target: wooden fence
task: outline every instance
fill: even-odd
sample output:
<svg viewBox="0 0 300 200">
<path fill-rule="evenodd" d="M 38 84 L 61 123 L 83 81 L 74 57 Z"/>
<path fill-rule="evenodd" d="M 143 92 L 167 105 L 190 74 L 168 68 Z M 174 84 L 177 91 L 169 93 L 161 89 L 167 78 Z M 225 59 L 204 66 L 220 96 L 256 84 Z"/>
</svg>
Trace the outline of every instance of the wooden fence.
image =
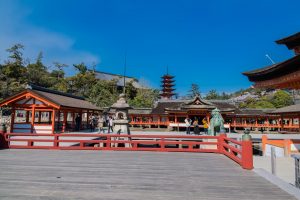
<svg viewBox="0 0 300 200">
<path fill-rule="evenodd" d="M 218 153 L 223 154 L 239 164 L 245 169 L 253 169 L 252 146 L 252 141 L 238 141 L 228 138 L 225 133 L 218 136 L 196 136 L 186 135 L 182 136 L 174 135 L 127 135 L 105 134 L 56 134 L 40 134 L 18 133 L 7 133 L 5 136 L 7 142 L 10 148 L 33 149 L 49 149 L 72 150 L 103 150 L 126 151 L 148 151 L 171 152 L 195 152 Z"/>
</svg>

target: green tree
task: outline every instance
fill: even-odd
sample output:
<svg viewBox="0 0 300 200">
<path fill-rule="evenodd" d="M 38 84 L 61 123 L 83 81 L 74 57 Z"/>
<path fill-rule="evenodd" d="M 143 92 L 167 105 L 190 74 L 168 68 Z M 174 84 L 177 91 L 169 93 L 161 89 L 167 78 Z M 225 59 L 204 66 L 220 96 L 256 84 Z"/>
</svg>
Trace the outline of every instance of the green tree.
<svg viewBox="0 0 300 200">
<path fill-rule="evenodd" d="M 56 73 L 53 73 L 57 75 L 57 79 L 64 78 L 65 73 L 64 71 L 64 67 L 65 69 L 68 65 L 62 63 L 56 62 L 53 63 L 54 65 L 57 69 L 58 70 L 54 70 L 52 71 Z"/>
<path fill-rule="evenodd" d="M 27 66 L 27 80 L 30 84 L 31 83 L 44 87 L 48 87 L 52 85 L 51 83 L 51 79 L 49 79 L 49 71 L 48 73 L 47 68 L 42 62 L 43 55 L 41 51 L 38 55 L 38 56 L 35 63 L 29 64 Z"/>
<path fill-rule="evenodd" d="M 127 82 L 126 85 L 126 91 L 125 89 L 126 94 L 126 98 L 129 99 L 134 99 L 136 97 L 137 93 L 137 87 L 136 89 L 133 85 L 133 81 L 129 81 L 131 82 Z"/>
<path fill-rule="evenodd" d="M 198 84 L 192 83 L 191 85 L 191 89 L 189 91 L 188 97 L 191 98 L 193 98 L 197 96 L 200 96 L 200 90 Z"/>
<path fill-rule="evenodd" d="M 92 86 L 89 95 L 89 100 L 97 105 L 97 106 L 102 107 L 108 107 L 112 105 L 113 103 L 117 101 L 119 93 L 115 90 L 116 80 L 108 81 L 102 80 L 98 80 L 97 83 Z"/>
<path fill-rule="evenodd" d="M 6 49 L 9 54 L 9 58 L 5 62 L 5 63 L 1 65 L 0 70 L 0 89 L 1 95 L 0 93 L 1 98 L 5 98 L 21 90 L 25 87 L 26 83 L 26 69 L 24 66 L 23 58 L 23 54 L 22 52 L 24 48 L 24 46 L 20 44 L 16 44 L 11 47 L 12 48 Z"/>
<path fill-rule="evenodd" d="M 76 68 L 75 69 L 79 71 L 79 73 L 84 74 L 86 73 L 88 69 L 86 65 L 82 62 L 78 64 L 74 64 L 72 65 Z"/>
<path fill-rule="evenodd" d="M 133 99 L 129 99 L 128 102 L 131 106 L 138 108 L 149 108 L 153 107 L 154 103 L 158 98 L 159 96 L 159 92 L 158 90 L 148 89 L 139 89 L 138 88 L 136 97 Z"/>
<path fill-rule="evenodd" d="M 276 91 L 276 92 L 271 100 L 271 103 L 277 108 L 279 108 L 291 105 L 293 104 L 293 100 L 290 94 L 282 90 L 280 90 Z"/>
<path fill-rule="evenodd" d="M 216 90 L 210 90 L 206 96 L 205 99 L 210 100 L 214 99 L 218 99 L 219 97 L 219 96 Z"/>
</svg>

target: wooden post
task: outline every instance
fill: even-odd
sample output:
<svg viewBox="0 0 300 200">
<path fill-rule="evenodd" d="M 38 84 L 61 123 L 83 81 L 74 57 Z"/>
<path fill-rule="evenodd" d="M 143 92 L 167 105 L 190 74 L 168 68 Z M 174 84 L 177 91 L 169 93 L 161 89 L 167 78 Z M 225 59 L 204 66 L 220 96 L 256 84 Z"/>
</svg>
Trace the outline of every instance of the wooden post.
<svg viewBox="0 0 300 200">
<path fill-rule="evenodd" d="M 55 130 L 55 111 L 53 108 L 51 119 L 52 117 L 51 121 L 52 119 L 52 134 L 54 134 Z"/>
<path fill-rule="evenodd" d="M 15 120 L 15 109 L 13 106 L 11 116 L 11 123 L 10 132 L 13 133 L 14 126 Z"/>
<path fill-rule="evenodd" d="M 282 132 L 284 127 L 283 120 L 283 115 L 281 113 L 281 130 Z"/>
<path fill-rule="evenodd" d="M 29 123 L 29 112 L 30 111 L 26 110 L 26 123 Z"/>
<path fill-rule="evenodd" d="M 217 148 L 220 154 L 223 154 L 224 148 L 223 149 L 224 138 L 228 137 L 225 135 L 227 134 L 222 133 L 224 134 L 220 134 L 218 137 L 218 141 Z"/>
<path fill-rule="evenodd" d="M 41 111 L 38 111 L 39 116 L 38 117 L 38 122 L 40 125 L 41 121 Z"/>
<path fill-rule="evenodd" d="M 262 142 L 262 151 L 264 156 L 265 156 L 266 146 L 267 141 L 268 139 L 267 135 L 262 135 L 262 140 L 261 138 Z"/>
<path fill-rule="evenodd" d="M 242 166 L 244 169 L 251 170 L 253 169 L 253 158 L 252 141 L 251 136 L 248 134 L 244 134 L 242 138 L 242 153 L 241 157 L 242 161 Z"/>
<path fill-rule="evenodd" d="M 31 126 L 31 133 L 33 133 L 35 118 L 35 105 L 33 105 L 32 109 L 32 113 Z"/>
<path fill-rule="evenodd" d="M 63 119 L 62 132 L 65 132 L 66 131 L 67 121 L 67 116 L 68 112 L 67 111 L 63 111 Z"/>
<path fill-rule="evenodd" d="M 291 143 L 292 143 L 290 139 L 284 139 L 283 144 L 284 142 L 284 155 L 285 157 L 289 157 L 291 152 Z"/>
<path fill-rule="evenodd" d="M 52 116 L 50 110 L 48 113 L 48 121 L 49 125 L 51 122 L 51 118 Z"/>
</svg>

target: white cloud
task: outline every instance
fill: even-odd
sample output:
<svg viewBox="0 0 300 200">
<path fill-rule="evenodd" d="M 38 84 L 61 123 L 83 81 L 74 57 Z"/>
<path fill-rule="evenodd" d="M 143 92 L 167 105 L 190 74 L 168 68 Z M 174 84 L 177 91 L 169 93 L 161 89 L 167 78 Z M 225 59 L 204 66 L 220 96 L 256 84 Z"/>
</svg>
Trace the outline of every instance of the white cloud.
<svg viewBox="0 0 300 200">
<path fill-rule="evenodd" d="M 5 50 L 13 45 L 13 44 L 20 43 L 25 46 L 24 57 L 31 60 L 35 59 L 39 52 L 42 51 L 44 55 L 44 61 L 47 65 L 51 65 L 55 61 L 56 61 L 70 65 L 75 63 L 84 62 L 89 65 L 96 63 L 100 63 L 100 58 L 91 52 L 75 49 L 76 39 L 71 36 L 60 33 L 53 30 L 50 30 L 44 27 L 37 26 L 25 19 L 31 14 L 31 9 L 21 5 L 16 1 L 0 1 L 0 50 L 0 62 L 7 58 L 7 54 Z"/>
</svg>

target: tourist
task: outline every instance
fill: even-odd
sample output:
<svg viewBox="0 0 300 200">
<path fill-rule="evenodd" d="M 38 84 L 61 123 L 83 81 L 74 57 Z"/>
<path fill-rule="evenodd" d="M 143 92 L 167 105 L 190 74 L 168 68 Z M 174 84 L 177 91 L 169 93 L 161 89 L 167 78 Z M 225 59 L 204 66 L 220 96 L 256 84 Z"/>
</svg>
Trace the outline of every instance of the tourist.
<svg viewBox="0 0 300 200">
<path fill-rule="evenodd" d="M 186 126 L 186 134 L 190 134 L 190 133 L 191 119 L 187 117 L 186 117 L 185 121 L 184 119 Z"/>
<path fill-rule="evenodd" d="M 202 121 L 204 129 L 204 134 L 208 134 L 208 123 L 206 119 L 204 117 Z"/>
<path fill-rule="evenodd" d="M 90 127 L 90 131 L 93 132 L 95 131 L 96 119 L 96 118 L 93 114 L 91 117 L 90 115 L 89 123 Z"/>
<path fill-rule="evenodd" d="M 196 118 L 193 123 L 194 129 L 194 134 L 196 135 L 200 135 L 200 131 L 199 126 L 198 119 Z"/>
<path fill-rule="evenodd" d="M 99 116 L 98 123 L 99 132 L 100 134 L 102 130 L 103 133 L 105 133 L 104 128 L 104 117 L 103 116 Z"/>
<path fill-rule="evenodd" d="M 111 116 L 109 116 L 108 123 L 108 133 L 110 133 L 110 131 L 113 132 L 113 120 Z"/>
<path fill-rule="evenodd" d="M 80 114 L 78 114 L 75 119 L 75 130 L 78 131 L 80 130 L 81 122 L 81 118 Z"/>
</svg>

